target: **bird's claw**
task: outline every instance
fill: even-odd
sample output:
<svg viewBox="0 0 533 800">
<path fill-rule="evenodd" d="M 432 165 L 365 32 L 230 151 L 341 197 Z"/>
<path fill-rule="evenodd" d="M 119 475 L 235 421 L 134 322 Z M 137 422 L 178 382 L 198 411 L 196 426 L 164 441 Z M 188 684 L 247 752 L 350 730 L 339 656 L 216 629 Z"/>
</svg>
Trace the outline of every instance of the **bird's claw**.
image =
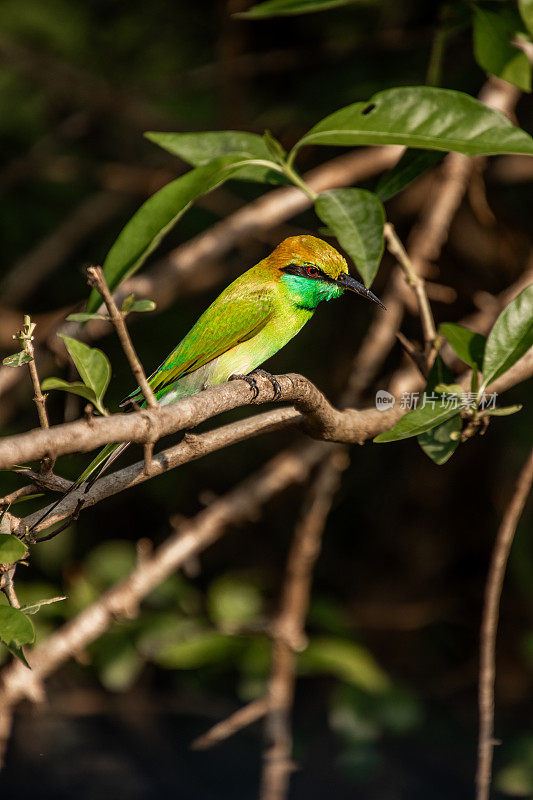
<svg viewBox="0 0 533 800">
<path fill-rule="evenodd" d="M 233 374 L 229 377 L 228 381 L 237 380 L 242 380 L 246 382 L 249 386 L 252 393 L 252 399 L 254 400 L 259 396 L 259 391 L 256 380 L 251 375 L 237 374 Z"/>
<path fill-rule="evenodd" d="M 261 376 L 267 379 L 271 384 L 274 390 L 274 401 L 280 398 L 282 394 L 281 386 L 277 380 L 274 375 L 265 370 L 259 368 L 255 370 L 254 369 L 253 373 Z"/>
</svg>

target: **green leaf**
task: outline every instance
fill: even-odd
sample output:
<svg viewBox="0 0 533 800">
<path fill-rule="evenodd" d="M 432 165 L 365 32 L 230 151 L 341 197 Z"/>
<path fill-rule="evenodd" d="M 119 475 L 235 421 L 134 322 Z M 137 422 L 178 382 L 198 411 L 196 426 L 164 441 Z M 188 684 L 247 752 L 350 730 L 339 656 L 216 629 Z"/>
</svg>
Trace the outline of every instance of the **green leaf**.
<svg viewBox="0 0 533 800">
<path fill-rule="evenodd" d="M 483 374 L 483 381 L 482 390 L 511 367 L 533 344 L 533 283 L 507 305 L 496 321 L 487 339 L 485 350 L 482 370 Z"/>
<path fill-rule="evenodd" d="M 310 640 L 307 648 L 298 657 L 298 669 L 305 674 L 322 673 L 330 673 L 345 682 L 359 687 L 370 693 L 382 693 L 390 687 L 389 679 L 366 648 L 352 641 L 333 637 L 315 637 Z"/>
<path fill-rule="evenodd" d="M 208 606 L 209 614 L 214 623 L 225 628 L 237 628 L 250 623 L 255 620 L 261 612 L 263 604 L 260 591 L 256 584 L 238 577 L 229 575 L 225 575 L 213 581 L 209 589 L 208 596 Z"/>
<path fill-rule="evenodd" d="M 141 299 L 133 302 L 129 308 L 128 313 L 135 312 L 139 313 L 155 311 L 156 305 L 155 301 L 148 299 Z"/>
<path fill-rule="evenodd" d="M 67 321 L 80 322 L 84 323 L 93 320 L 102 320 L 107 321 L 109 317 L 96 313 L 89 313 L 81 312 L 71 314 L 67 317 Z"/>
<path fill-rule="evenodd" d="M 243 18 L 266 18 L 278 16 L 295 15 L 321 11 L 347 5 L 356 2 L 356 0 L 267 0 L 256 5 L 246 12 L 242 12 L 232 15 Z"/>
<path fill-rule="evenodd" d="M 56 389 L 69 392 L 82 397 L 88 400 L 95 405 L 102 414 L 103 410 L 93 390 L 86 386 L 80 382 L 69 382 L 59 378 L 53 377 L 48 377 L 42 383 L 42 387 L 43 391 L 48 391 Z"/>
<path fill-rule="evenodd" d="M 13 367 L 19 367 L 31 362 L 34 358 L 24 351 L 21 351 L 13 355 L 4 358 L 2 362 L 4 366 Z"/>
<path fill-rule="evenodd" d="M 0 564 L 11 564 L 25 557 L 27 553 L 27 547 L 18 537 L 7 534 L 0 534 Z"/>
<path fill-rule="evenodd" d="M 522 404 L 518 404 L 506 407 L 501 407 L 492 409 L 488 409 L 482 412 L 483 416 L 497 416 L 495 417 L 508 416 L 514 414 L 518 412 L 523 408 Z"/>
<path fill-rule="evenodd" d="M 5 645 L 10 653 L 17 658 L 29 669 L 32 668 L 27 660 L 22 646 L 10 645 Z"/>
<path fill-rule="evenodd" d="M 20 647 L 22 644 L 31 643 L 35 640 L 35 633 L 33 625 L 30 619 L 20 610 L 8 605 L 4 606 L 0 606 L 0 640 L 9 647 Z"/>
<path fill-rule="evenodd" d="M 511 83 L 528 93 L 531 89 L 531 65 L 525 53 L 511 43 L 511 39 L 521 26 L 519 15 L 511 8 L 501 8 L 496 11 L 492 11 L 477 5 L 473 5 L 473 20 L 474 54 L 477 62 L 485 71 Z"/>
<path fill-rule="evenodd" d="M 292 155 L 304 145 L 370 145 L 399 144 L 414 148 L 457 151 L 469 156 L 508 153 L 533 154 L 533 139 L 526 132 L 515 126 L 500 112 L 489 108 L 471 96 L 454 90 L 420 86 L 395 88 L 379 92 L 366 101 L 347 106 L 332 114 L 313 127 L 293 148 Z"/>
<path fill-rule="evenodd" d="M 396 165 L 388 172 L 383 175 L 379 181 L 376 188 L 376 193 L 383 203 L 384 202 L 397 194 L 428 169 L 441 161 L 444 157 L 444 153 L 438 151 L 414 150 L 408 149 Z"/>
<path fill-rule="evenodd" d="M 265 130 L 263 137 L 266 146 L 270 154 L 278 164 L 283 165 L 287 155 L 282 145 L 272 134 L 269 130 Z"/>
<path fill-rule="evenodd" d="M 134 544 L 128 540 L 112 539 L 102 543 L 92 550 L 85 560 L 85 568 L 87 575 L 91 581 L 100 588 L 105 589 L 127 576 L 135 566 L 136 560 L 136 553 Z"/>
<path fill-rule="evenodd" d="M 380 199 L 370 191 L 354 188 L 347 188 L 327 191 L 320 194 L 315 202 L 315 210 L 320 219 L 333 231 L 342 246 L 352 258 L 367 287 L 371 285 L 379 266 L 384 247 L 384 234 L 385 214 Z"/>
<path fill-rule="evenodd" d="M 448 408 L 442 404 L 439 397 L 434 403 L 434 407 L 430 404 L 422 405 L 404 415 L 395 425 L 392 429 L 381 434 L 374 438 L 374 442 L 381 443 L 397 441 L 419 435 L 439 425 L 457 414 L 457 408 Z"/>
<path fill-rule="evenodd" d="M 223 662 L 241 646 L 239 640 L 235 637 L 216 632 L 208 631 L 191 635 L 182 641 L 171 644 L 165 647 L 155 656 L 154 660 L 163 667 L 171 669 L 195 669 L 210 664 Z"/>
<path fill-rule="evenodd" d="M 518 0 L 518 7 L 523 21 L 527 29 L 532 36 L 533 34 L 533 0 Z"/>
<path fill-rule="evenodd" d="M 145 133 L 146 138 L 164 149 L 195 167 L 207 165 L 215 159 L 230 156 L 237 157 L 241 160 L 259 160 L 271 162 L 272 156 L 264 138 L 258 134 L 241 131 L 208 131 L 191 133 L 149 132 Z M 266 165 L 252 165 L 242 168 L 237 175 L 239 179 L 271 183 L 283 183 L 288 181 L 272 168 L 277 165 L 273 163 L 270 167 Z"/>
<path fill-rule="evenodd" d="M 525 761 L 510 764 L 499 771 L 496 778 L 495 786 L 498 791 L 512 797 L 526 799 L 533 797 L 533 763 Z"/>
<path fill-rule="evenodd" d="M 98 401 L 101 401 L 107 389 L 111 376 L 111 365 L 106 355 L 100 350 L 96 348 L 92 348 L 86 344 L 73 338 L 60 334 L 64 341 L 67 349 L 74 362 L 77 369 L 85 385 L 93 391 Z"/>
<path fill-rule="evenodd" d="M 139 269 L 150 254 L 158 245 L 196 198 L 209 192 L 237 173 L 242 169 L 243 157 L 225 156 L 190 171 L 164 187 L 147 200 L 134 215 L 122 230 L 107 256 L 103 266 L 104 273 L 110 289 L 114 291 L 120 283 Z M 87 312 L 93 312 L 97 310 L 101 302 L 100 294 L 94 288 L 88 301 Z"/>
<path fill-rule="evenodd" d="M 485 337 L 462 326 L 454 323 L 442 323 L 439 328 L 439 333 L 445 337 L 458 357 L 467 364 L 473 368 L 482 369 L 484 351 L 486 341 Z"/>
<path fill-rule="evenodd" d="M 253 159 L 270 159 L 271 155 L 268 147 L 263 137 L 257 134 L 243 131 L 208 131 L 204 132 L 183 133 L 149 132 L 145 133 L 145 137 L 172 154 L 177 156 L 193 166 L 199 166 L 207 164 L 217 158 L 230 155 Z"/>
<path fill-rule="evenodd" d="M 462 420 L 459 412 L 452 418 L 432 429 L 418 436 L 418 442 L 422 449 L 435 464 L 442 465 L 446 463 L 459 445 L 459 437 L 455 435 L 461 432 L 462 426 Z"/>
<path fill-rule="evenodd" d="M 44 496 L 43 492 L 39 493 L 36 493 L 25 495 L 14 500 L 11 504 L 13 506 L 20 503 L 33 500 Z"/>
</svg>

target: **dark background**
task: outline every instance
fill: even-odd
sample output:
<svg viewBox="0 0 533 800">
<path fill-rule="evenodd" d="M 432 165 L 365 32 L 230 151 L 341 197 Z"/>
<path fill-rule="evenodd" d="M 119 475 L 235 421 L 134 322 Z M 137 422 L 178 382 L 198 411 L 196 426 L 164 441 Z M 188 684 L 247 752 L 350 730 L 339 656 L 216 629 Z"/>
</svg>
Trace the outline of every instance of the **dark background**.
<svg viewBox="0 0 533 800">
<path fill-rule="evenodd" d="M 231 19 L 226 2 L 135 2 L 5 0 L 0 7 L 0 126 L 2 165 L 0 172 L 1 279 L 92 197 L 115 192 L 117 207 L 55 257 L 53 269 L 15 308 L 34 315 L 82 302 L 87 293 L 82 266 L 101 262 L 125 222 L 165 175 L 177 175 L 184 166 L 142 138 L 144 130 L 270 129 L 287 147 L 325 114 L 390 86 L 424 83 L 439 11 L 438 4 L 422 2 L 366 2 L 325 13 L 255 22 Z M 524 403 L 521 414 L 493 422 L 486 434 L 461 446 L 447 466 L 434 466 L 414 440 L 355 448 L 326 529 L 314 587 L 308 632 L 358 642 L 387 674 L 391 688 L 379 696 L 317 669 L 298 680 L 294 718 L 295 760 L 291 797 L 376 800 L 472 798 L 476 740 L 477 644 L 484 581 L 494 535 L 531 441 L 531 382 L 507 393 L 504 404 Z M 46 706 L 19 708 L 1 782 L 3 797 L 150 799 L 168 794 L 181 799 L 256 798 L 263 740 L 259 724 L 205 754 L 188 751 L 190 739 L 263 691 L 268 668 L 268 642 L 259 634 L 236 636 L 236 647 L 222 637 L 209 654 L 178 668 L 160 655 L 169 641 L 214 631 L 221 578 L 257 605 L 257 621 L 275 612 L 287 550 L 303 490 L 295 486 L 270 502 L 255 523 L 234 530 L 147 601 L 140 620 L 120 625 L 49 680 Z M 21 598 L 69 594 L 69 600 L 34 617 L 40 639 L 128 569 L 139 537 L 161 542 L 168 535 L 170 515 L 194 515 L 212 496 L 224 493 L 298 435 L 284 433 L 253 440 L 192 463 L 88 510 L 63 536 L 37 548 L 31 564 L 18 578 Z M 533 552 L 530 509 L 519 525 L 504 591 L 498 646 L 496 781 L 497 789 L 533 797 L 532 612 Z M 433 305 L 437 322 L 456 320 L 475 309 L 476 292 L 498 293 L 515 280 L 531 258 L 531 185 L 526 181 L 504 181 L 489 164 L 486 192 L 497 223 L 483 227 L 465 199 L 439 262 L 438 280 L 457 289 L 457 302 Z M 311 378 L 334 401 L 375 309 L 347 297 L 320 310 L 305 331 L 267 365 L 277 372 L 296 370 Z M 146 370 L 157 366 L 224 284 L 215 289 L 184 294 L 169 311 L 136 317 L 130 329 Z M 233 182 L 207 204 L 193 208 L 163 243 L 163 253 L 262 191 L 257 186 Z M 470 29 L 466 26 L 448 40 L 439 85 L 477 94 L 486 77 L 473 60 Z M 260 259 L 287 232 L 317 231 L 317 219 L 309 211 L 263 241 L 251 240 L 224 259 L 225 282 Z M 0 399 L 2 434 L 28 429 L 36 422 L 28 378 Z M 97 343 L 110 357 L 114 373 L 107 401 L 111 409 L 134 385 L 113 334 Z M 387 214 L 406 237 L 422 202 L 414 189 L 387 204 Z M 337 152 L 307 148 L 298 164 L 303 171 Z M 72 478 L 87 464 L 87 456 L 62 459 L 57 471 Z M 533 129 L 533 104 L 525 96 L 516 110 L 522 128 Z M 66 397 L 54 392 L 48 404 L 52 422 L 62 422 Z M 390 355 L 375 391 L 403 359 L 398 346 Z M 420 338 L 417 318 L 407 317 L 401 330 L 415 340 Z M 374 288 L 380 294 L 392 263 L 386 257 Z M 2 475 L 2 490 L 21 485 L 16 477 Z M 60 363 L 49 367 L 48 374 L 65 375 Z M 143 179 L 124 189 L 133 171 Z"/>
</svg>

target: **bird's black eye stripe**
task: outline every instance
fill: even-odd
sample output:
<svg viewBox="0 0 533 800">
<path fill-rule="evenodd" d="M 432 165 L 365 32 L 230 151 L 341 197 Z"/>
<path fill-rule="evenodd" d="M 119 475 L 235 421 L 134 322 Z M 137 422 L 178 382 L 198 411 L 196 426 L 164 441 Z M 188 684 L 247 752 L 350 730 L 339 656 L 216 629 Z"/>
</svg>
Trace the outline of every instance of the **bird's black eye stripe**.
<svg viewBox="0 0 533 800">
<path fill-rule="evenodd" d="M 323 280 L 324 281 L 331 281 L 333 280 L 314 264 L 307 264 L 303 265 L 299 264 L 289 264 L 286 266 L 281 268 L 281 271 L 285 273 L 307 278 Z"/>
</svg>

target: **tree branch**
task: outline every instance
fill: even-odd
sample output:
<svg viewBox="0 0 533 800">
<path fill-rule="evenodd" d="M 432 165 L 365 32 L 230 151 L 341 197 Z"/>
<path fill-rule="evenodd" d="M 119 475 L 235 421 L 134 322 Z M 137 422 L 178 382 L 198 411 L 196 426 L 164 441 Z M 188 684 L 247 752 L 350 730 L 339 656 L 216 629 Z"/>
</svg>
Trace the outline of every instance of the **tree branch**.
<svg viewBox="0 0 533 800">
<path fill-rule="evenodd" d="M 181 430 L 188 430 L 219 414 L 246 405 L 273 401 L 274 389 L 269 381 L 259 375 L 257 380 L 259 392 L 257 399 L 251 401 L 249 385 L 244 381 L 236 380 L 211 388 L 167 406 L 87 420 L 83 419 L 55 426 L 47 430 L 39 429 L 0 439 L 0 469 L 41 458 L 52 453 L 55 457 L 71 453 L 88 452 L 107 443 L 118 442 L 135 442 L 143 444 Z M 337 411 L 313 384 L 300 374 L 276 375 L 282 390 L 282 399 L 293 403 L 303 417 L 302 424 L 304 431 L 315 438 L 348 443 L 359 443 L 392 425 L 401 412 L 397 410 L 381 412 L 374 409 Z"/>
<path fill-rule="evenodd" d="M 519 475 L 513 496 L 505 512 L 495 540 L 486 585 L 480 636 L 479 697 L 479 731 L 478 756 L 476 782 L 477 788 L 476 800 L 489 800 L 491 779 L 494 741 L 494 693 L 496 669 L 496 640 L 498 625 L 500 601 L 507 564 L 515 533 L 533 482 L 533 449 L 532 449 Z"/>
<path fill-rule="evenodd" d="M 63 663 L 98 637 L 117 619 L 136 614 L 138 605 L 154 587 L 171 575 L 187 561 L 221 537 L 229 525 L 241 524 L 247 520 L 256 518 L 258 509 L 272 497 L 293 483 L 304 481 L 312 468 L 333 445 L 310 441 L 305 447 L 289 451 L 275 457 L 255 475 L 244 481 L 226 495 L 218 499 L 191 520 L 185 522 L 160 546 L 137 565 L 128 576 L 105 593 L 96 601 L 50 636 L 45 642 L 29 651 L 28 659 L 32 667 L 31 672 L 20 662 L 13 662 L 2 671 L 2 685 L 0 689 L 0 729 L 4 717 L 15 703 L 24 697 L 35 697 L 43 680 Z"/>
</svg>

